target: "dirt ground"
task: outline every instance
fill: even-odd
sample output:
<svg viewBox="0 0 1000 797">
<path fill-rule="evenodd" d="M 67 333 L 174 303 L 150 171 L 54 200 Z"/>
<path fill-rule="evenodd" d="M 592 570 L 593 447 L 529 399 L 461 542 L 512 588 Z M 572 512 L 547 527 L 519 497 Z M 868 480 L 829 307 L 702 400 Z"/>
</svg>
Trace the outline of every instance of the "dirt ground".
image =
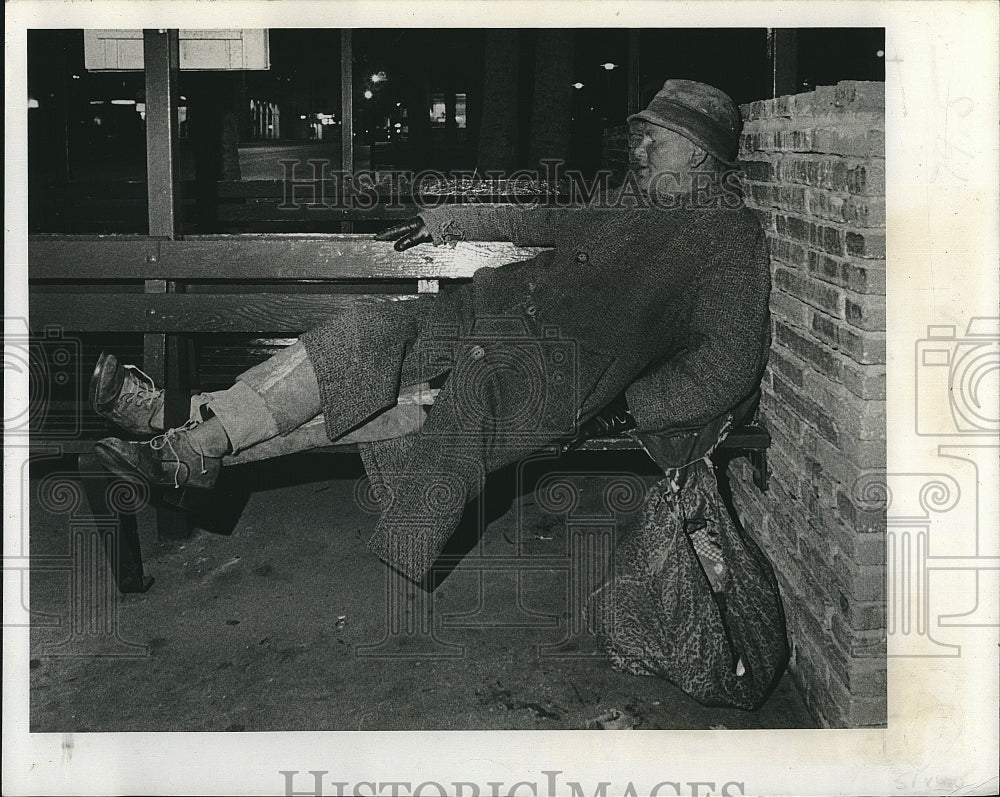
<svg viewBox="0 0 1000 797">
<path fill-rule="evenodd" d="M 35 732 L 482 729 L 621 729 L 801 728 L 816 727 L 787 673 L 763 707 L 754 712 L 703 707 L 664 680 L 613 672 L 583 628 L 577 608 L 590 583 L 568 566 L 583 526 L 600 535 L 619 532 L 629 513 L 610 518 L 592 503 L 609 478 L 608 460 L 560 460 L 497 475 L 480 510 L 490 525 L 479 539 L 475 516 L 460 531 L 454 551 L 466 554 L 431 594 L 398 579 L 364 547 L 377 519 L 358 489 L 363 472 L 356 456 L 306 455 L 290 460 L 242 466 L 236 478 L 254 491 L 230 535 L 199 531 L 183 542 L 157 541 L 150 507 L 141 512 L 140 527 L 146 571 L 157 579 L 146 594 L 118 596 L 108 591 L 103 560 L 74 574 L 65 565 L 81 517 L 51 497 L 72 476 L 64 465 L 34 468 L 31 484 L 31 605 L 33 620 L 30 672 L 31 730 Z M 569 472 L 585 497 L 568 518 L 542 510 L 541 486 Z M 654 473 L 628 457 L 611 469 L 649 484 Z"/>
</svg>

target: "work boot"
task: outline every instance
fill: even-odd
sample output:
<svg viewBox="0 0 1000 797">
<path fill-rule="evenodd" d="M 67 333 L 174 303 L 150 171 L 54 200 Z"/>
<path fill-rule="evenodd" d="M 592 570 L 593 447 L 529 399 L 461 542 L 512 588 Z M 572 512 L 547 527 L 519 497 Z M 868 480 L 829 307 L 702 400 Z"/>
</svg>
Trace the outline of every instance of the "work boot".
<svg viewBox="0 0 1000 797">
<path fill-rule="evenodd" d="M 132 434 L 145 436 L 163 432 L 164 420 L 163 412 L 164 402 L 162 389 L 157 389 L 152 379 L 137 367 L 120 363 L 112 353 L 102 352 L 92 375 L 90 385 L 91 404 L 96 412 Z"/>
<path fill-rule="evenodd" d="M 229 451 L 229 442 L 222 425 L 216 417 L 206 422 L 190 421 L 145 442 L 126 441 L 115 438 L 101 439 L 94 449 L 102 462 L 110 471 L 123 476 L 141 476 L 153 484 L 171 488 L 165 496 L 166 500 L 183 507 L 195 493 L 212 489 L 217 481 L 222 465 L 222 457 Z"/>
</svg>

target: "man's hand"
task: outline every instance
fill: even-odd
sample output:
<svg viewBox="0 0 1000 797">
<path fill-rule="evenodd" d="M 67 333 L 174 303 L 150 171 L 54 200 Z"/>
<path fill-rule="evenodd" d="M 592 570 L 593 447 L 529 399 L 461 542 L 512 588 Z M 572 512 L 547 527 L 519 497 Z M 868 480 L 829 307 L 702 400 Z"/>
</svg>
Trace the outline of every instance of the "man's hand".
<svg viewBox="0 0 1000 797">
<path fill-rule="evenodd" d="M 432 242 L 432 236 L 419 216 L 393 226 L 376 234 L 373 238 L 380 241 L 395 241 L 394 247 L 395 251 L 402 251 L 418 244 Z"/>
</svg>

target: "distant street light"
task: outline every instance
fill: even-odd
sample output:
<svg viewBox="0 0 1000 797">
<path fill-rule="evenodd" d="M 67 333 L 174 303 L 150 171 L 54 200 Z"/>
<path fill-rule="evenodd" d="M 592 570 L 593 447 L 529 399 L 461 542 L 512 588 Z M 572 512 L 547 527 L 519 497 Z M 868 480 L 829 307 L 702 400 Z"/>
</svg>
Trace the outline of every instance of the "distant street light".
<svg viewBox="0 0 1000 797">
<path fill-rule="evenodd" d="M 373 97 L 373 93 L 370 89 L 366 89 L 363 95 L 365 99 L 372 99 Z"/>
<path fill-rule="evenodd" d="M 577 83 L 572 84 L 572 87 L 579 90 L 583 88 L 584 84 L 580 82 L 575 82 Z"/>
<path fill-rule="evenodd" d="M 382 82 L 387 80 L 386 72 L 380 71 L 371 76 L 371 83 L 377 83 Z"/>
<path fill-rule="evenodd" d="M 609 71 L 614 70 L 618 65 L 610 62 L 606 62 L 601 65 L 605 70 Z"/>
</svg>

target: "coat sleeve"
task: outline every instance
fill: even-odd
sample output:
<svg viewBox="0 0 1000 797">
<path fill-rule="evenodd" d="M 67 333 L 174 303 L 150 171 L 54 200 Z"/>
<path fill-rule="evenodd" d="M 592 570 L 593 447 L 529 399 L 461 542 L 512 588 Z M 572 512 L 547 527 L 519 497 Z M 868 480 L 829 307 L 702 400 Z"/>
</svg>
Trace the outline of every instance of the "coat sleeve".
<svg viewBox="0 0 1000 797">
<path fill-rule="evenodd" d="M 733 408 L 758 386 L 766 363 L 770 340 L 768 301 L 770 282 L 766 245 L 762 236 L 751 245 L 752 257 L 739 257 L 706 276 L 692 308 L 688 346 L 669 358 L 656 364 L 626 390 L 626 397 L 639 429 L 651 432 L 702 425 Z"/>
<path fill-rule="evenodd" d="M 534 206 L 468 204 L 443 206 L 435 209 L 425 209 L 419 214 L 430 232 L 435 245 L 465 240 L 472 241 L 509 241 L 520 246 L 554 247 L 572 244 L 574 240 L 588 234 L 601 219 L 607 217 L 607 211 L 584 208 L 549 208 Z"/>
</svg>

